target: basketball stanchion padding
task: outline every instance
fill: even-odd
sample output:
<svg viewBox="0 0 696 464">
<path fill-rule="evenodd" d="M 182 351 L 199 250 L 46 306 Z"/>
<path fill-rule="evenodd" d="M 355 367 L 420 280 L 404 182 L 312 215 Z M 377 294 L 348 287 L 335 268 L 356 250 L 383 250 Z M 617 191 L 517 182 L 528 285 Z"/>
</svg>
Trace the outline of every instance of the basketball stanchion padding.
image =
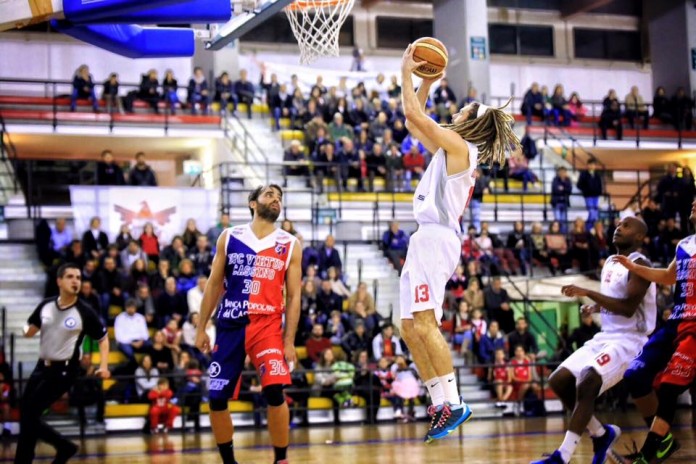
<svg viewBox="0 0 696 464">
<path fill-rule="evenodd" d="M 355 0 L 297 0 L 286 7 L 285 11 L 290 23 L 293 33 L 297 40 L 300 50 L 300 63 L 309 64 L 315 61 L 319 56 L 339 56 L 339 35 L 340 29 L 353 7 Z"/>
</svg>

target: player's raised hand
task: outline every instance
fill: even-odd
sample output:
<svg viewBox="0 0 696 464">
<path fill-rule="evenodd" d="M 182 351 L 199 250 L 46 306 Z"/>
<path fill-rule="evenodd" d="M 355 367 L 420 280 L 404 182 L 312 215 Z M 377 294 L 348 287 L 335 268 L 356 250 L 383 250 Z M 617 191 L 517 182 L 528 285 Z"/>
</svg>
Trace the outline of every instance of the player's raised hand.
<svg viewBox="0 0 696 464">
<path fill-rule="evenodd" d="M 620 255 L 614 255 L 612 258 L 613 261 L 621 265 L 630 271 L 634 271 L 638 265 L 633 261 L 626 256 Z"/>
<path fill-rule="evenodd" d="M 583 317 L 587 316 L 600 312 L 600 308 L 599 305 L 595 304 L 590 304 L 592 305 L 582 305 L 580 309 L 581 315 Z"/>
<path fill-rule="evenodd" d="M 402 57 L 402 71 L 409 74 L 422 65 L 427 63 L 424 61 L 416 62 L 413 56 L 414 48 L 412 44 L 409 44 L 404 53 Z"/>
<path fill-rule="evenodd" d="M 210 339 L 206 332 L 202 330 L 198 330 L 196 334 L 195 345 L 203 354 L 210 352 Z"/>
<path fill-rule="evenodd" d="M 588 295 L 588 290 L 574 285 L 568 285 L 562 287 L 561 291 L 564 296 L 569 297 L 584 297 Z"/>
</svg>

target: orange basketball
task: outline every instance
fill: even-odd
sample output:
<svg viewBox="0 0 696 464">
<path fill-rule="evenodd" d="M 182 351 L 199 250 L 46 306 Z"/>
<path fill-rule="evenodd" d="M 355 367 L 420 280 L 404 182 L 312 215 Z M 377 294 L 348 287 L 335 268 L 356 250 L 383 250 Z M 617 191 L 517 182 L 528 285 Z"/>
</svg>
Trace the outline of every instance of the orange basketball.
<svg viewBox="0 0 696 464">
<path fill-rule="evenodd" d="M 448 63 L 448 53 L 446 48 L 442 42 L 434 38 L 429 37 L 425 37 L 419 39 L 412 44 L 415 48 L 413 55 L 415 61 L 418 62 L 424 61 L 428 63 L 422 65 L 414 71 L 415 75 L 422 78 L 432 78 L 439 77 L 444 71 Z"/>
</svg>

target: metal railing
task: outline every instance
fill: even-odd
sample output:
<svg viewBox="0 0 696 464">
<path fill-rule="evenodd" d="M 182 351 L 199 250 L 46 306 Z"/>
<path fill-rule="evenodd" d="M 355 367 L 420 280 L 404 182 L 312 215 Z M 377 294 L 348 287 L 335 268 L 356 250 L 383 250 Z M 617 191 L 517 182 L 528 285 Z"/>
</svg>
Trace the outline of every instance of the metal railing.
<svg viewBox="0 0 696 464">
<path fill-rule="evenodd" d="M 291 415 L 298 414 L 306 418 L 309 411 L 318 409 L 310 408 L 308 403 L 310 398 L 325 398 L 330 400 L 332 404 L 331 408 L 321 407 L 321 410 L 332 411 L 336 417 L 343 409 L 365 409 L 368 422 L 375 424 L 378 410 L 382 407 L 381 403 L 383 388 L 375 374 L 377 369 L 373 367 L 354 365 L 354 380 L 369 379 L 367 384 L 356 384 L 346 389 L 337 389 L 330 386 L 322 387 L 307 383 L 307 375 L 334 371 L 330 369 L 294 369 L 293 378 L 304 379 L 285 388 L 286 395 L 292 399 Z M 76 421 L 80 431 L 80 436 L 84 437 L 87 426 L 85 408 L 95 407 L 104 411 L 107 396 L 111 404 L 151 404 L 139 398 L 132 398 L 126 403 L 125 395 L 121 400 L 108 394 L 108 390 L 100 390 L 102 393 L 87 401 L 71 392 L 68 397 L 59 400 L 68 402 L 67 414 Z M 200 408 L 203 403 L 203 392 L 187 393 L 177 388 L 177 384 L 186 381 L 187 375 L 168 373 L 160 374 L 157 378 L 167 378 L 170 382 L 170 388 L 175 395 L 176 403 L 181 409 L 182 433 L 187 433 L 187 422 L 202 414 Z M 528 362 L 531 377 L 530 382 L 538 384 L 540 395 L 538 399 L 543 403 L 546 399 L 547 373 L 559 363 L 555 362 Z M 462 378 L 462 374 L 473 368 L 483 374 L 473 382 L 460 384 L 460 386 L 478 386 L 484 391 L 500 382 L 489 381 L 487 373 L 497 365 L 477 363 L 468 367 L 455 367 L 455 375 L 457 379 Z M 260 418 L 267 412 L 261 393 L 243 389 L 239 395 L 245 398 L 237 401 L 254 403 L 253 411 L 247 414 Z M 400 398 L 399 403 L 389 402 L 392 408 L 400 404 L 405 408 L 428 405 L 427 394 L 410 399 Z M 23 363 L 19 363 L 18 370 L 19 374 L 13 382 L 17 400 L 15 406 L 20 407 L 22 388 L 25 383 Z M 363 399 L 364 405 L 353 403 L 346 405 L 337 404 L 332 395 L 339 392 L 344 392 Z M 110 378 L 116 383 L 127 386 L 127 391 L 134 393 L 134 382 L 141 377 L 134 375 L 115 375 Z M 103 381 L 82 375 L 78 378 L 72 391 L 79 390 L 82 383 L 96 381 L 101 389 Z M 496 403 L 495 392 L 491 392 L 490 398 L 479 400 L 469 400 L 468 403 Z M 243 371 L 241 377 L 249 379 L 257 378 L 256 371 Z M 65 414 L 52 412 L 47 418 L 66 419 Z M 201 385 L 206 384 L 207 372 L 199 376 Z M 508 404 L 523 403 L 523 397 L 508 401 Z M 150 417 L 146 414 L 139 417 L 148 421 Z M 261 419 L 257 421 L 256 426 L 262 425 Z M 515 384 L 511 378 L 507 383 Z M 307 420 L 306 425 L 312 424 Z M 417 373 L 412 371 L 417 378 Z"/>
<path fill-rule="evenodd" d="M 599 122 L 604 106 L 603 101 L 593 100 L 582 100 L 583 106 L 586 110 L 585 115 L 578 118 L 578 123 L 590 124 L 593 130 L 592 137 L 593 146 L 596 146 L 599 138 L 600 129 Z M 675 135 L 673 140 L 677 143 L 677 147 L 681 149 L 687 134 L 684 125 L 685 121 L 681 118 L 674 118 L 673 114 L 672 121 L 661 121 L 661 125 L 665 125 L 670 126 L 670 130 L 674 131 Z M 645 135 L 640 132 L 646 130 L 642 128 L 643 116 L 636 114 L 634 118 L 635 141 L 636 147 L 640 147 L 641 142 Z M 511 103 L 508 108 L 509 112 L 513 113 L 522 114 L 521 110 L 524 99 L 523 97 L 513 97 Z M 507 102 L 510 96 L 492 96 L 491 101 L 494 106 L 501 106 Z M 654 113 L 653 102 L 645 102 L 644 105 L 651 119 L 658 118 Z M 626 103 L 619 103 L 622 117 L 622 127 L 624 127 L 623 121 L 628 119 Z M 549 114 L 541 122 L 546 126 L 550 126 L 560 128 L 564 128 L 561 126 L 556 126 L 552 124 L 552 118 Z M 691 118 L 694 119 L 694 106 L 691 109 Z M 692 140 L 695 138 L 692 133 L 688 138 Z M 626 140 L 625 135 L 622 139 Z"/>
<path fill-rule="evenodd" d="M 67 110 L 63 109 L 65 99 L 70 100 L 73 89 L 71 80 L 30 79 L 18 78 L 0 78 L 0 91 L 5 95 L 9 95 L 29 98 L 34 97 L 51 98 L 50 107 L 51 118 L 49 122 L 55 131 L 60 124 L 70 124 L 70 118 L 65 118 L 62 113 Z M 111 133 L 118 126 L 132 126 L 134 122 L 119 118 L 122 108 L 120 104 L 111 104 L 97 96 L 98 104 L 106 104 L 105 108 L 101 107 L 93 120 L 88 121 L 88 123 L 108 127 Z M 169 101 L 164 93 L 159 96 L 159 102 L 164 102 L 164 107 L 161 113 L 163 117 L 161 120 L 150 120 L 146 122 L 138 119 L 137 124 L 146 125 L 150 127 L 162 127 L 165 136 L 176 121 L 173 116 Z M 113 96 L 119 103 L 130 97 L 135 102 L 141 100 L 135 95 L 127 95 L 140 90 L 140 84 L 130 83 L 119 83 L 119 90 L 126 90 L 126 95 Z M 101 95 L 95 90 L 99 87 L 103 88 L 103 84 L 94 82 L 95 95 Z M 187 105 L 186 100 L 178 98 L 182 108 Z M 177 90 L 186 91 L 189 87 L 178 85 Z M 208 110 L 213 102 L 212 98 L 208 103 Z M 6 105 L 0 104 L 0 110 Z M 7 88 L 14 89 L 8 92 Z M 23 106 L 21 105 L 8 105 L 12 106 Z M 162 86 L 158 84 L 158 89 Z"/>
</svg>

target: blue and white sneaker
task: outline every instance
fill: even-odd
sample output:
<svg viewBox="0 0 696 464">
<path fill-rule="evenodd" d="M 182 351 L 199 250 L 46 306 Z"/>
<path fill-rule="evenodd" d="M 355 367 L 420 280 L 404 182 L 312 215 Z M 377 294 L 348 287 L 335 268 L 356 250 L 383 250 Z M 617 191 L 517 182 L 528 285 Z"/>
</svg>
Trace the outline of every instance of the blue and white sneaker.
<svg viewBox="0 0 696 464">
<path fill-rule="evenodd" d="M 593 445 L 593 450 L 594 454 L 592 464 L 605 464 L 609 455 L 610 451 L 616 443 L 621 435 L 621 430 L 618 426 L 609 424 L 610 425 L 604 425 L 605 433 L 600 437 L 592 437 Z"/>
<path fill-rule="evenodd" d="M 472 411 L 460 396 L 460 405 L 452 405 L 447 402 L 442 405 L 437 407 L 433 412 L 430 429 L 426 435 L 425 442 L 429 443 L 435 440 L 444 438 L 462 424 L 467 421 L 472 417 Z"/>
<path fill-rule="evenodd" d="M 566 464 L 561 455 L 560 451 L 556 449 L 552 454 L 547 456 L 540 460 L 532 461 L 531 460 L 530 464 Z"/>
</svg>

